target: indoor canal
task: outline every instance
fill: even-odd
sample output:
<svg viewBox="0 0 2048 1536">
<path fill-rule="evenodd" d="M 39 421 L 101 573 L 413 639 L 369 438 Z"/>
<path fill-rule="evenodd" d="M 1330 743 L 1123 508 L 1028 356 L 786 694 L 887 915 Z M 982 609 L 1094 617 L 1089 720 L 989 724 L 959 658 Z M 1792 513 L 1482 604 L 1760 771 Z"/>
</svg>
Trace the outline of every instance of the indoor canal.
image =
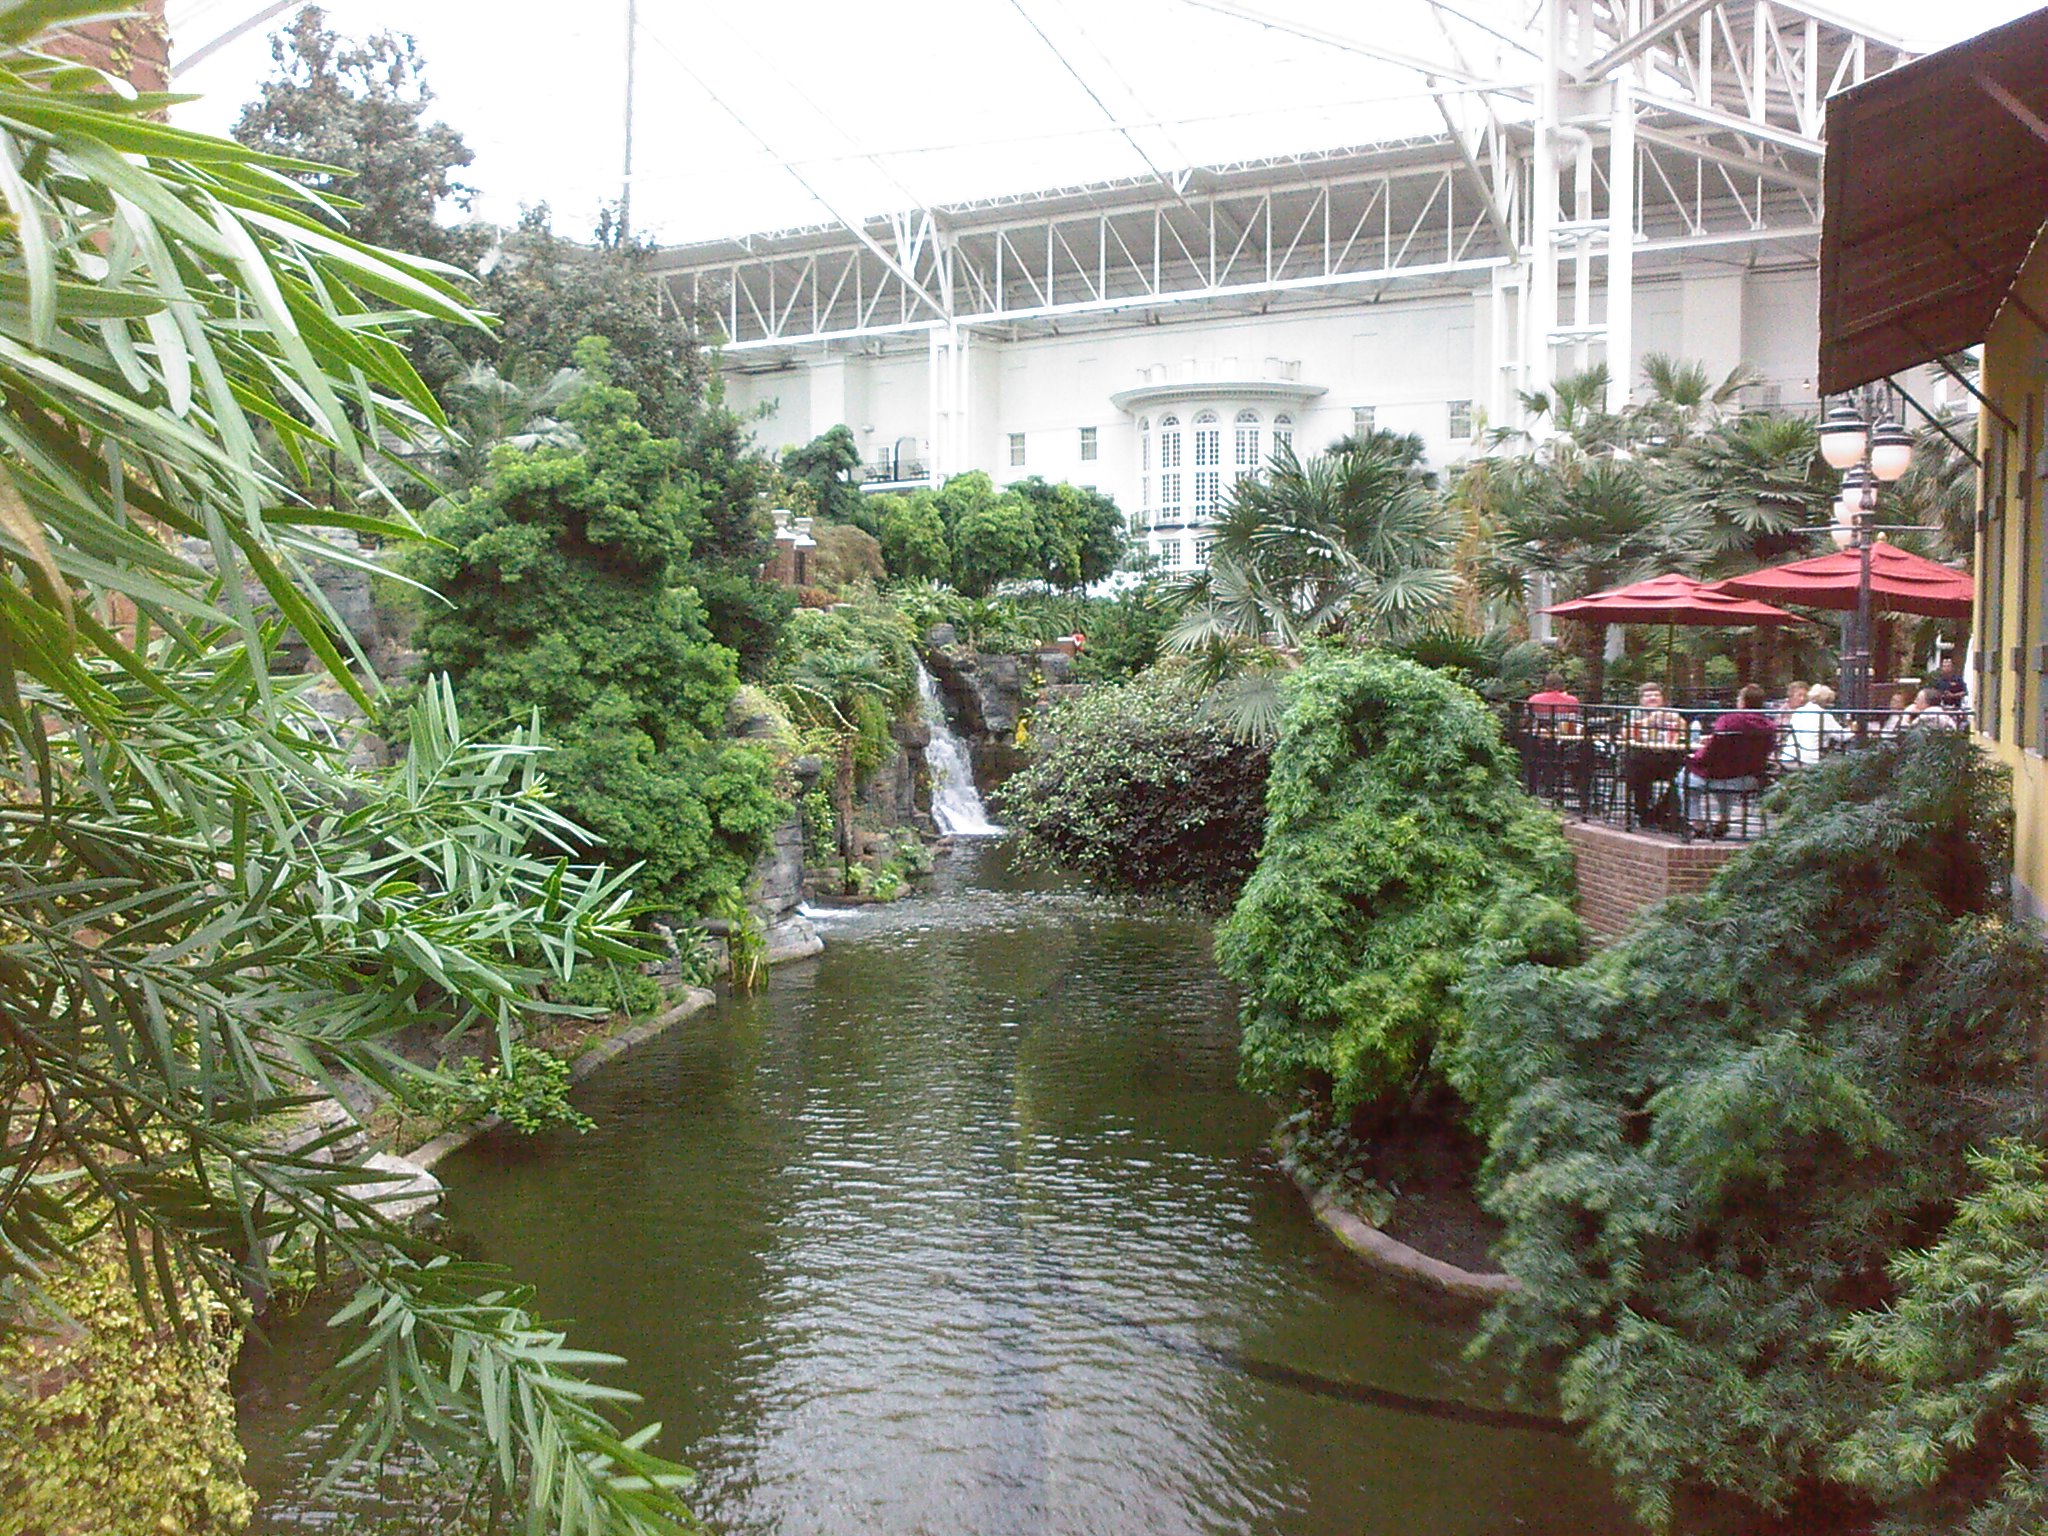
<svg viewBox="0 0 2048 1536">
<path fill-rule="evenodd" d="M 656 1449 L 697 1469 L 696 1507 L 712 1532 L 792 1536 L 1463 1536 L 1467 1533 L 1612 1533 L 1632 1530 L 1599 1472 L 1550 1421 L 1509 1408 L 1485 1371 L 1462 1358 L 1463 1328 L 1384 1290 L 1320 1232 L 1266 1146 L 1276 1113 L 1235 1086 L 1235 1010 L 1200 921 L 1129 914 L 1020 868 L 1004 843 L 978 841 L 942 858 L 930 890 L 892 903 L 826 914 L 824 955 L 779 969 L 757 995 L 729 998 L 600 1069 L 575 1094 L 597 1128 L 524 1142 L 488 1137 L 443 1162 L 448 1238 L 535 1285 L 542 1315 L 569 1322 L 571 1343 L 628 1357 L 607 1379 L 635 1390 L 664 1427 Z M 320 1465 L 293 1430 L 321 1355 L 323 1307 L 250 1340 L 240 1369 L 244 1430 L 262 1531 L 437 1531 L 404 1469 L 318 1488 Z"/>
</svg>

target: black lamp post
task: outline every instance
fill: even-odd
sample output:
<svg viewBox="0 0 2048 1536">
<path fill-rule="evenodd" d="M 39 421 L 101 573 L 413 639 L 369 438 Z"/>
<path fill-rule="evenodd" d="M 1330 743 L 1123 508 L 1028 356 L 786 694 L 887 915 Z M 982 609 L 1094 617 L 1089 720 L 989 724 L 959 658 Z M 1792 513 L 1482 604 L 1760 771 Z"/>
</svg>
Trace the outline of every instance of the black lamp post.
<svg viewBox="0 0 2048 1536">
<path fill-rule="evenodd" d="M 1910 433 L 1896 422 L 1880 421 L 1873 430 L 1852 405 L 1844 401 L 1829 412 L 1818 431 L 1821 457 L 1832 467 L 1843 472 L 1834 525 L 1828 530 L 1838 548 L 1856 547 L 1860 556 L 1856 610 L 1844 657 L 1844 680 L 1847 706 L 1853 711 L 1868 711 L 1870 703 L 1873 633 L 1870 593 L 1872 550 L 1879 531 L 1875 518 L 1879 484 L 1895 482 L 1910 469 L 1914 444 Z"/>
</svg>

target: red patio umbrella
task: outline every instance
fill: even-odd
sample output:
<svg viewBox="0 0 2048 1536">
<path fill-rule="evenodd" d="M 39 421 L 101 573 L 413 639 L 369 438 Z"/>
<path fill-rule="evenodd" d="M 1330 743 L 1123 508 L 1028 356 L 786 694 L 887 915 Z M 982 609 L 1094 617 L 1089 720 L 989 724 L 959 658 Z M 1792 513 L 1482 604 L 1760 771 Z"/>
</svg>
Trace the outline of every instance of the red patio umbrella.
<svg viewBox="0 0 2048 1536">
<path fill-rule="evenodd" d="M 1600 624 L 1659 624 L 1667 626 L 1666 689 L 1670 689 L 1676 640 L 1670 626 L 1773 626 L 1807 622 L 1799 616 L 1764 602 L 1726 592 L 1682 574 L 1671 573 L 1547 607 L 1546 614 Z"/>
<path fill-rule="evenodd" d="M 1603 624 L 1650 624 L 1708 626 L 1782 625 L 1806 622 L 1797 615 L 1674 572 L 1551 606 L 1541 611 L 1547 614 Z"/>
<path fill-rule="evenodd" d="M 1870 549 L 1870 593 L 1872 610 L 1966 620 L 1972 611 L 1973 587 L 1971 576 L 1878 540 Z M 1859 550 L 1850 548 L 1727 579 L 1714 585 L 1724 593 L 1845 611 L 1857 609 L 1860 566 Z"/>
</svg>

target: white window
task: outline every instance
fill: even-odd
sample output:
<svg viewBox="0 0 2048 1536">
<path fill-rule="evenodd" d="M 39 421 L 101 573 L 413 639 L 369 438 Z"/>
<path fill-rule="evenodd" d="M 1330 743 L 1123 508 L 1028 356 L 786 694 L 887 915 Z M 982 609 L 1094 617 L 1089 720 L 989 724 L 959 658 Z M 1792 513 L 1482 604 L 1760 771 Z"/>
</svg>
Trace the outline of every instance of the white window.
<svg viewBox="0 0 2048 1536">
<path fill-rule="evenodd" d="M 1205 410 L 1194 419 L 1194 464 L 1198 469 L 1217 467 L 1221 461 L 1221 433 L 1216 414 Z"/>
<path fill-rule="evenodd" d="M 1080 429 L 1080 459 L 1084 462 L 1096 461 L 1098 456 L 1098 429 L 1094 427 L 1085 427 Z"/>
<path fill-rule="evenodd" d="M 1237 415 L 1235 425 L 1234 459 L 1237 472 L 1240 477 L 1256 473 L 1260 462 L 1259 440 L 1260 436 L 1260 419 L 1256 411 L 1244 410 Z"/>
<path fill-rule="evenodd" d="M 1178 568 L 1181 564 L 1182 542 L 1176 539 L 1162 541 L 1158 547 L 1159 557 L 1163 565 L 1169 568 Z"/>
<path fill-rule="evenodd" d="M 1283 413 L 1275 417 L 1273 427 L 1273 451 L 1276 455 L 1284 449 L 1291 449 L 1293 434 L 1293 427 L 1291 416 Z"/>
<path fill-rule="evenodd" d="M 1214 539 L 1200 539 L 1195 542 L 1194 559 L 1195 565 L 1205 567 L 1209 564 L 1214 543 Z"/>
<path fill-rule="evenodd" d="M 1148 512 L 1152 507 L 1151 494 L 1151 476 L 1141 474 L 1140 481 L 1139 512 Z"/>
<path fill-rule="evenodd" d="M 1008 435 L 1009 463 L 1012 467 L 1022 467 L 1026 464 L 1025 433 L 1012 433 Z"/>
<path fill-rule="evenodd" d="M 1162 522 L 1178 522 L 1181 509 L 1181 476 L 1177 471 L 1160 475 L 1160 488 L 1159 509 Z"/>
<path fill-rule="evenodd" d="M 1220 507 L 1220 472 L 1213 469 L 1198 469 L 1194 472 L 1193 503 L 1193 515 L 1198 519 L 1214 519 Z"/>
<path fill-rule="evenodd" d="M 1352 427 L 1353 435 L 1360 438 L 1368 436 L 1375 430 L 1376 420 L 1376 406 L 1354 406 L 1352 413 L 1353 423 Z"/>
<path fill-rule="evenodd" d="M 1448 401 L 1448 436 L 1454 440 L 1466 440 L 1473 436 L 1472 400 L 1468 399 Z"/>
<path fill-rule="evenodd" d="M 1160 421 L 1159 466 L 1162 470 L 1172 470 L 1180 468 L 1182 460 L 1181 427 L 1177 417 L 1169 415 Z"/>
<path fill-rule="evenodd" d="M 1151 470 L 1151 424 L 1149 418 L 1141 418 L 1139 423 L 1141 455 L 1141 472 Z"/>
</svg>

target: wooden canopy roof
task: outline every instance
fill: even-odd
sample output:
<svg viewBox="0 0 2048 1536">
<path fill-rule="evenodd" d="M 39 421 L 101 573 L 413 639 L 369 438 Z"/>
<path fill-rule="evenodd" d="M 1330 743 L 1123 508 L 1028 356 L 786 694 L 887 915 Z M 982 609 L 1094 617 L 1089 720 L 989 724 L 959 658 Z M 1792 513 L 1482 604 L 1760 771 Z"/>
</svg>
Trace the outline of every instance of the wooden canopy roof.
<svg viewBox="0 0 2048 1536">
<path fill-rule="evenodd" d="M 1985 338 L 2048 215 L 2048 8 L 1869 80 L 1827 102 L 1820 277 L 1820 391 L 1838 394 L 1975 344 Z"/>
</svg>

